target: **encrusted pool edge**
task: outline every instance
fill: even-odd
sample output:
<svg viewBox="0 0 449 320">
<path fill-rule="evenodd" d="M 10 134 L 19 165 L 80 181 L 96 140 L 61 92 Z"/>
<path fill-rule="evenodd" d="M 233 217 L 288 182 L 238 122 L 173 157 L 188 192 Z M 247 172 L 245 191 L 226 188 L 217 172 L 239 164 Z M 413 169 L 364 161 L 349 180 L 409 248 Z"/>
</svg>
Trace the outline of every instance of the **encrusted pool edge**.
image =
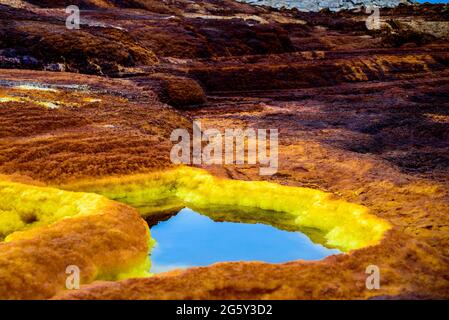
<svg viewBox="0 0 449 320">
<path fill-rule="evenodd" d="M 378 244 L 386 231 L 392 226 L 386 221 L 370 213 L 367 207 L 338 199 L 332 194 L 309 188 L 286 186 L 264 181 L 252 181 L 232 180 L 214 177 L 205 170 L 186 166 L 180 166 L 167 171 L 81 181 L 66 185 L 60 186 L 64 189 L 96 193 L 139 209 L 144 217 L 156 212 L 181 207 L 207 208 L 213 206 L 226 206 L 256 208 L 272 211 L 279 215 L 275 218 L 280 220 L 289 218 L 284 223 L 289 224 L 293 228 L 309 228 L 323 231 L 325 240 L 324 245 L 337 248 L 345 252 L 373 245 Z M 271 221 L 259 221 L 263 223 L 272 224 Z M 291 216 L 295 217 L 292 221 Z"/>
<path fill-rule="evenodd" d="M 37 220 L 28 225 L 12 228 L 2 245 L 14 251 L 15 260 L 11 262 L 10 252 L 0 257 L 0 263 L 11 263 L 11 270 L 5 268 L 3 276 L 22 268 L 31 275 L 37 266 L 48 278 L 28 280 L 36 285 L 36 292 L 42 289 L 37 285 L 40 280 L 53 283 L 46 296 L 64 288 L 61 280 L 65 275 L 62 266 L 65 262 L 64 253 L 72 258 L 77 255 L 88 267 L 87 276 L 83 283 L 90 283 L 96 280 L 117 280 L 149 276 L 149 252 L 154 244 L 148 225 L 131 206 L 142 209 L 140 216 L 148 216 L 163 209 L 182 207 L 209 208 L 215 206 L 229 206 L 261 209 L 273 212 L 273 216 L 264 219 L 261 223 L 273 224 L 273 219 L 293 229 L 309 228 L 324 231 L 325 246 L 338 248 L 345 252 L 377 244 L 391 227 L 388 222 L 369 213 L 368 208 L 341 200 L 335 199 L 333 195 L 314 189 L 284 186 L 268 182 L 231 180 L 214 177 L 205 170 L 181 166 L 168 171 L 82 181 L 56 187 L 43 187 L 9 181 L 0 175 L 0 197 L 4 200 L 12 196 L 0 209 L 13 215 L 35 210 L 40 212 Z M 64 255 L 60 259 L 61 269 L 59 274 L 50 273 L 47 265 L 31 266 L 23 265 L 22 246 L 29 245 L 27 241 L 37 241 L 35 251 L 46 243 L 53 246 L 54 236 L 75 245 L 74 250 L 82 249 L 80 253 L 66 252 L 64 248 L 57 249 L 53 254 L 63 250 Z M 118 247 L 116 254 L 110 255 L 107 249 L 112 238 Z M 102 235 L 88 233 L 93 221 L 95 228 L 100 228 Z M 100 251 L 91 252 L 86 256 L 81 252 L 92 250 L 89 244 L 95 244 Z M 73 237 L 77 238 L 79 233 L 87 235 L 74 242 Z M 17 297 L 30 297 L 21 295 L 18 289 Z"/>
</svg>

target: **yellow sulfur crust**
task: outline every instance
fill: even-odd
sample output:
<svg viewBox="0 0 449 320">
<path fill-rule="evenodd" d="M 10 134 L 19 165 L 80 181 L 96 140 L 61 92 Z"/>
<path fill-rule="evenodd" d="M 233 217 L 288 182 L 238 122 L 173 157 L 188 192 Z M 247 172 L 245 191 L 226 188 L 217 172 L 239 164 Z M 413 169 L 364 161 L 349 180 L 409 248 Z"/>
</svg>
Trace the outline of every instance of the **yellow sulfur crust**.
<svg viewBox="0 0 449 320">
<path fill-rule="evenodd" d="M 148 253 L 154 242 L 150 237 L 148 226 L 134 209 L 95 194 L 63 191 L 53 188 L 33 186 L 7 181 L 3 177 L 0 181 L 0 235 L 4 241 L 0 243 L 0 299 L 32 299 L 49 298 L 59 291 L 65 289 L 67 276 L 66 270 L 69 265 L 76 265 L 80 270 L 81 284 L 99 280 L 118 280 L 131 277 L 147 276 L 150 265 Z"/>
<path fill-rule="evenodd" d="M 70 189 L 97 193 L 140 209 L 142 215 L 148 215 L 156 211 L 163 209 L 191 206 L 197 208 L 207 208 L 211 206 L 226 206 L 258 208 L 272 211 L 278 216 L 276 220 L 282 220 L 285 216 L 285 222 L 297 229 L 306 228 L 317 229 L 324 233 L 326 245 L 347 251 L 371 245 L 377 244 L 385 233 L 390 227 L 389 223 L 368 213 L 368 209 L 363 206 L 336 199 L 330 194 L 317 190 L 306 188 L 284 186 L 272 183 L 260 181 L 245 181 L 221 179 L 213 176 L 203 170 L 184 166 L 172 170 L 163 172 L 102 179 L 94 181 L 85 181 L 63 187 Z"/>
<path fill-rule="evenodd" d="M 203 170 L 183 166 L 163 172 L 81 181 L 59 187 L 70 191 L 55 188 L 34 186 L 9 181 L 0 176 L 0 236 L 4 241 L 0 243 L 0 298 L 47 298 L 64 289 L 67 276 L 65 272 L 67 265 L 77 265 L 81 271 L 81 283 L 90 283 L 96 280 L 116 280 L 134 277 L 147 276 L 150 265 L 148 254 L 154 244 L 147 225 L 136 210 L 125 205 L 126 203 L 139 209 L 141 215 L 146 216 L 165 210 L 189 206 L 214 217 L 212 207 L 241 207 L 240 219 L 275 224 L 293 230 L 310 229 L 319 231 L 326 245 L 346 251 L 377 244 L 390 226 L 387 222 L 368 213 L 368 208 L 336 199 L 332 195 L 313 189 L 284 186 L 262 181 L 242 181 L 217 178 Z M 263 210 L 269 213 L 257 215 L 257 210 Z M 225 214 L 225 218 L 236 219 Z M 243 209 L 252 207 L 255 211 Z M 111 200 L 119 200 L 123 204 Z"/>
</svg>

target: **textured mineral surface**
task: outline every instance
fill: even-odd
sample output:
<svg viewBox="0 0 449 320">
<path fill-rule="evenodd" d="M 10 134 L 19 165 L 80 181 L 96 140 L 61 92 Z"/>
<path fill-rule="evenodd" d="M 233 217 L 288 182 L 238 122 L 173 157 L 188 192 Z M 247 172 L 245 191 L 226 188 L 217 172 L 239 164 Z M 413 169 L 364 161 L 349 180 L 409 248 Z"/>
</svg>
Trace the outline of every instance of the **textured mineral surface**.
<svg viewBox="0 0 449 320">
<path fill-rule="evenodd" d="M 80 8 L 80 29 L 66 28 L 65 1 L 0 1 L 0 240 L 0 299 L 354 299 L 449 298 L 449 10 L 447 5 L 406 5 L 381 9 L 379 19 L 374 25 L 365 10 L 307 12 L 250 5 L 230 0 L 171 1 L 74 1 Z M 295 261 L 280 265 L 257 262 L 229 262 L 148 276 L 149 256 L 153 243 L 146 221 L 154 219 L 154 212 L 169 212 L 186 205 L 201 207 L 220 205 L 246 206 L 278 212 L 262 222 L 285 228 L 310 227 L 321 231 L 317 238 L 345 252 L 315 262 Z M 178 166 L 170 162 L 171 132 L 180 127 L 192 132 L 193 120 L 200 121 L 203 129 L 258 128 L 279 129 L 279 169 L 273 176 L 260 176 L 258 165 L 218 165 Z M 382 273 L 380 290 L 366 289 L 366 267 L 376 264 Z M 66 290 L 66 266 L 77 265 L 81 272 L 81 289 Z"/>
<path fill-rule="evenodd" d="M 414 2 L 407 0 L 240 0 L 238 1 L 259 5 L 264 5 L 279 8 L 288 8 L 290 9 L 295 8 L 299 10 L 307 12 L 314 11 L 327 10 L 336 11 L 366 7 L 378 7 L 380 8 L 395 7 L 401 4 L 411 4 Z"/>
</svg>

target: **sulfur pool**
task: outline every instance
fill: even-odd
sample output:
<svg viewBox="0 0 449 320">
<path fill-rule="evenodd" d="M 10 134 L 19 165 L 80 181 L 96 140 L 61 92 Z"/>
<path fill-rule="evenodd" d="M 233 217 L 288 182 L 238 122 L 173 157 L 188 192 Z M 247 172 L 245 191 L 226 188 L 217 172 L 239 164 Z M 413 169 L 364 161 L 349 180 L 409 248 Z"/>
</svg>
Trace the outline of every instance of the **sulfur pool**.
<svg viewBox="0 0 449 320">
<path fill-rule="evenodd" d="M 219 262 L 242 261 L 259 261 L 271 263 L 280 263 L 297 260 L 319 260 L 331 255 L 341 253 L 336 249 L 329 249 L 320 244 L 315 243 L 304 233 L 297 231 L 282 230 L 270 225 L 258 223 L 234 222 L 214 220 L 207 216 L 188 208 L 184 208 L 175 215 L 165 221 L 160 222 L 151 228 L 151 234 L 157 243 L 151 253 L 151 273 L 159 273 L 176 269 L 180 269 L 198 266 L 207 266 Z"/>
</svg>

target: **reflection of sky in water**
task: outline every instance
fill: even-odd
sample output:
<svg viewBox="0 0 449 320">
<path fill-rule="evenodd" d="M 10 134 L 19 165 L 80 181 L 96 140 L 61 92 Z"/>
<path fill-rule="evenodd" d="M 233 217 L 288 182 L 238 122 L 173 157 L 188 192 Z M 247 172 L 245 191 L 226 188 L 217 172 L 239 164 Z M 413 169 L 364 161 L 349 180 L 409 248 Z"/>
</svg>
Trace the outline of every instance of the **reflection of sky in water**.
<svg viewBox="0 0 449 320">
<path fill-rule="evenodd" d="M 332 254 L 339 253 L 339 250 L 331 250 L 314 243 L 306 236 L 299 232 L 291 232 L 280 230 L 268 225 L 224 222 L 216 222 L 189 209 L 183 209 L 180 213 L 166 221 L 160 223 L 151 229 L 152 237 L 157 241 L 157 245 L 152 251 L 151 255 L 152 267 L 151 271 L 156 273 L 178 268 L 185 268 L 193 266 L 206 266 L 217 262 L 232 261 L 261 261 L 273 263 L 278 263 L 301 259 L 308 260 L 318 260 Z"/>
</svg>

